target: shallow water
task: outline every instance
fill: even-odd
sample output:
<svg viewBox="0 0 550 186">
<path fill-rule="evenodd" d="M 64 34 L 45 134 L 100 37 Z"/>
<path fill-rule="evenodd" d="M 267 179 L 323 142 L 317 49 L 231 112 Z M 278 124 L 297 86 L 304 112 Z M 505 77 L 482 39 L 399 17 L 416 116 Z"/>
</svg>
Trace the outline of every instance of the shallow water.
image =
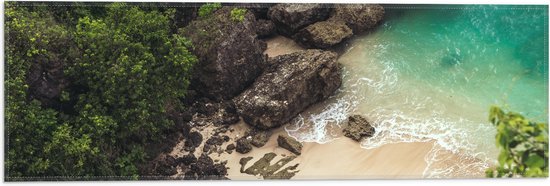
<svg viewBox="0 0 550 186">
<path fill-rule="evenodd" d="M 548 122 L 548 56 L 547 51 L 548 23 L 547 6 L 504 6 L 476 5 L 472 6 L 427 6 L 410 8 L 387 6 L 385 22 L 371 33 L 359 37 L 350 42 L 350 47 L 338 60 L 344 67 L 344 83 L 336 96 L 298 116 L 293 124 L 286 128 L 289 134 L 302 141 L 325 143 L 342 136 L 337 130 L 350 114 L 360 114 L 366 116 L 376 128 L 376 135 L 361 142 L 361 148 L 375 148 L 391 143 L 436 141 L 432 150 L 425 158 L 429 166 L 424 173 L 424 177 L 467 177 L 483 175 L 484 170 L 495 162 L 498 152 L 494 143 L 495 129 L 487 122 L 489 106 L 495 105 L 520 113 L 535 121 Z M 448 152 L 459 155 L 462 161 L 447 162 L 444 156 Z"/>
</svg>

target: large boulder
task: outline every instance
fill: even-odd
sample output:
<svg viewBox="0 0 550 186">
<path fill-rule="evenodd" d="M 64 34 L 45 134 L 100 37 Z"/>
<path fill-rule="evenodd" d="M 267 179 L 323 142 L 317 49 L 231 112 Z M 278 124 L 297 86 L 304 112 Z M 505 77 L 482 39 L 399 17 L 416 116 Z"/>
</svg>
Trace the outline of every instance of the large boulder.
<svg viewBox="0 0 550 186">
<path fill-rule="evenodd" d="M 260 41 L 257 37 L 255 28 L 256 22 L 254 15 L 249 11 L 247 11 L 242 21 L 236 21 L 231 19 L 231 7 L 223 7 L 209 16 L 202 17 L 192 22 L 186 27 L 180 30 L 180 33 L 191 40 L 193 47 L 192 53 L 196 55 L 199 59 L 198 63 L 195 67 L 190 87 L 203 95 L 215 100 L 223 100 L 232 98 L 241 92 L 252 83 L 262 72 L 266 65 L 266 61 L 267 55 L 263 54 L 264 50 Z"/>
<path fill-rule="evenodd" d="M 297 33 L 293 36 L 294 40 L 309 48 L 328 48 L 333 46 L 352 36 L 353 34 L 352 30 L 342 21 L 321 21 L 308 26 Z"/>
<path fill-rule="evenodd" d="M 337 62 L 337 54 L 329 51 L 315 50 L 306 50 L 297 52 L 291 54 L 281 55 L 270 59 L 271 66 L 258 78 L 254 84 L 235 99 L 235 103 L 239 114 L 246 123 L 260 129 L 267 129 L 277 127 L 289 121 L 306 108 L 311 105 L 327 98 L 335 92 L 341 85 L 341 69 Z"/>
<path fill-rule="evenodd" d="M 371 137 L 373 136 L 375 132 L 375 128 L 363 117 L 359 115 L 353 115 L 349 117 L 348 125 L 343 129 L 344 136 L 348 137 L 356 141 L 360 141 L 363 138 Z"/>
<path fill-rule="evenodd" d="M 349 27 L 353 30 L 354 34 L 358 34 L 367 30 L 375 27 L 383 18 L 385 12 L 384 8 L 380 5 L 372 4 L 341 4 L 335 6 L 334 10 L 330 19 L 331 20 L 337 20 L 344 21 L 348 27 Z"/>
<path fill-rule="evenodd" d="M 268 17 L 276 24 L 278 32 L 281 34 L 289 37 L 301 29 L 313 23 L 320 21 L 326 20 L 330 13 L 330 9 L 321 4 L 278 4 L 269 8 Z"/>
</svg>

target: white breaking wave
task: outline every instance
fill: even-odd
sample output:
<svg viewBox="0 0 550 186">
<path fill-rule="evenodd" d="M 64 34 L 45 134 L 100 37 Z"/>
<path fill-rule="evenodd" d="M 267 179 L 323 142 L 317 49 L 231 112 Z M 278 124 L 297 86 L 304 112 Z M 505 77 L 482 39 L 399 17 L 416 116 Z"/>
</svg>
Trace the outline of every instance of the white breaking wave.
<svg viewBox="0 0 550 186">
<path fill-rule="evenodd" d="M 445 105 L 437 104 L 429 95 L 415 95 L 415 92 L 408 92 L 401 87 L 399 83 L 398 73 L 391 62 L 382 62 L 383 69 L 368 75 L 353 73 L 344 68 L 344 83 L 337 96 L 330 98 L 320 112 L 313 113 L 309 112 L 300 114 L 292 123 L 285 128 L 289 135 L 303 142 L 315 142 L 323 144 L 338 138 L 342 135 L 336 131 L 340 131 L 342 126 L 350 115 L 356 113 L 366 116 L 377 130 L 374 136 L 363 140 L 360 144 L 362 148 L 369 149 L 377 148 L 386 144 L 409 142 L 434 142 L 434 146 L 425 158 L 428 167 L 424 170 L 424 178 L 479 177 L 489 165 L 492 160 L 485 154 L 478 151 L 484 147 L 480 147 L 476 140 L 476 134 L 483 133 L 490 133 L 495 130 L 489 125 L 474 122 L 464 118 L 454 118 L 445 116 Z M 382 99 L 391 100 L 389 105 L 376 105 L 372 102 Z M 403 100 L 392 100 L 396 97 L 404 97 Z M 452 159 L 449 153 L 460 160 Z M 375 47 L 383 48 L 383 44 Z"/>
</svg>

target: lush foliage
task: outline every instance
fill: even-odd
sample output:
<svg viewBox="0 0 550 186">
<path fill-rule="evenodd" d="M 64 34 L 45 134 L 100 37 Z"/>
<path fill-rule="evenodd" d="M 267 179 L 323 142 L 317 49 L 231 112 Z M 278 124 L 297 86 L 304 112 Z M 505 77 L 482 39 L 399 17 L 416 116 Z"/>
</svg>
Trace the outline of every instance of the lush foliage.
<svg viewBox="0 0 550 186">
<path fill-rule="evenodd" d="M 212 14 L 213 12 L 222 7 L 221 3 L 209 3 L 202 5 L 199 9 L 199 13 L 198 11 L 199 17 L 206 17 Z"/>
<path fill-rule="evenodd" d="M 497 129 L 496 141 L 497 145 L 500 150 L 500 154 L 498 158 L 499 164 L 496 168 L 489 169 L 486 173 L 488 177 L 514 177 L 518 176 L 531 177 L 548 177 L 548 125 L 545 123 L 539 123 L 528 120 L 521 115 L 517 113 L 510 112 L 506 113 L 498 107 L 491 107 L 489 120 Z"/>
<path fill-rule="evenodd" d="M 138 174 L 138 166 L 148 157 L 143 147 L 145 143 L 157 141 L 163 138 L 161 132 L 173 127 L 173 122 L 167 118 L 168 113 L 181 107 L 178 99 L 184 96 L 189 83 L 190 69 L 197 60 L 187 49 L 191 46 L 188 40 L 177 35 L 170 34 L 170 19 L 175 12 L 170 9 L 163 11 L 145 10 L 136 6 L 128 6 L 123 3 L 114 3 L 104 7 L 96 7 L 72 9 L 67 12 L 57 9 L 53 11 L 46 8 L 36 8 L 6 4 L 6 77 L 5 84 L 7 95 L 6 120 L 8 140 L 6 146 L 6 176 L 13 178 L 25 176 L 78 176 L 85 177 L 106 175 L 113 176 L 134 176 Z M 58 108 L 49 107 L 29 95 L 29 85 L 26 79 L 32 65 L 38 63 L 62 63 L 65 76 L 71 82 L 55 100 L 70 106 Z M 62 25 L 59 19 L 72 18 Z"/>
<path fill-rule="evenodd" d="M 230 14 L 231 20 L 238 22 L 242 22 L 244 19 L 245 15 L 247 11 L 247 9 L 243 8 L 235 8 L 233 9 L 232 9 Z"/>
</svg>

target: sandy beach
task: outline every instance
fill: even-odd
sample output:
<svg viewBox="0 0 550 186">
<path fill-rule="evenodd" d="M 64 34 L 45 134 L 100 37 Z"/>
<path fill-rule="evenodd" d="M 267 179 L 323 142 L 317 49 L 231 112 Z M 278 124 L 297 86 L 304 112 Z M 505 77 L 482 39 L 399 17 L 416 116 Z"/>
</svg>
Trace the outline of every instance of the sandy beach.
<svg viewBox="0 0 550 186">
<path fill-rule="evenodd" d="M 421 178 L 426 165 L 424 158 L 432 147 L 432 143 L 403 143 L 386 145 L 382 147 L 368 150 L 361 148 L 358 143 L 348 138 L 343 137 L 325 144 L 311 143 L 303 143 L 302 154 L 294 160 L 287 164 L 287 166 L 299 164 L 298 168 L 299 172 L 291 179 L 365 179 L 369 178 L 376 179 L 384 179 L 397 178 L 401 179 L 414 178 Z M 228 178 L 238 180 L 249 180 L 262 179 L 259 177 L 240 173 L 240 169 L 239 160 L 244 157 L 253 157 L 252 162 L 257 160 L 267 153 L 272 152 L 278 154 L 292 155 L 292 153 L 277 146 L 277 135 L 287 135 L 284 129 L 280 128 L 275 130 L 267 144 L 260 148 L 255 148 L 250 152 L 246 154 L 233 153 L 231 154 L 222 154 L 219 158 L 224 160 L 228 160 L 229 173 Z M 283 157 L 278 155 L 272 162 L 273 163 Z M 238 124 L 237 128 L 244 128 L 243 124 Z"/>
<path fill-rule="evenodd" d="M 342 136 L 334 140 L 323 144 L 311 142 L 304 142 L 301 154 L 280 169 L 299 164 L 297 168 L 298 172 L 290 179 L 417 179 L 425 177 L 424 173 L 428 165 L 426 159 L 434 148 L 434 141 L 423 142 L 399 143 L 388 144 L 372 149 L 361 148 L 360 143 L 346 137 Z M 213 153 L 208 155 L 217 162 L 227 161 L 228 173 L 228 178 L 235 180 L 253 180 L 264 179 L 260 176 L 249 175 L 240 172 L 241 166 L 239 162 L 241 158 L 252 157 L 251 161 L 243 167 L 246 169 L 267 153 L 273 152 L 278 155 L 270 162 L 273 164 L 284 157 L 295 155 L 277 145 L 277 139 L 278 135 L 288 135 L 283 126 L 273 130 L 268 142 L 262 148 L 255 148 L 250 152 L 243 154 L 237 152 L 229 153 Z M 266 53 L 269 57 L 285 54 L 304 49 L 290 39 L 281 36 L 277 36 L 267 40 L 268 46 Z M 231 126 L 232 132 L 225 133 L 232 139 L 227 143 L 223 144 L 222 149 L 233 143 L 247 132 L 251 128 L 241 120 L 239 123 Z M 437 166 L 452 167 L 452 162 L 462 161 L 459 155 L 442 151 L 443 163 L 447 165 L 434 165 Z M 180 157 L 187 153 L 183 151 L 184 141 L 180 141 L 169 155 Z M 199 131 L 204 136 L 211 136 L 213 132 L 213 126 L 209 126 Z M 197 158 L 203 151 L 197 150 L 194 154 Z M 178 175 L 184 174 L 180 169 Z M 203 149 L 201 144 L 197 149 Z"/>
</svg>

